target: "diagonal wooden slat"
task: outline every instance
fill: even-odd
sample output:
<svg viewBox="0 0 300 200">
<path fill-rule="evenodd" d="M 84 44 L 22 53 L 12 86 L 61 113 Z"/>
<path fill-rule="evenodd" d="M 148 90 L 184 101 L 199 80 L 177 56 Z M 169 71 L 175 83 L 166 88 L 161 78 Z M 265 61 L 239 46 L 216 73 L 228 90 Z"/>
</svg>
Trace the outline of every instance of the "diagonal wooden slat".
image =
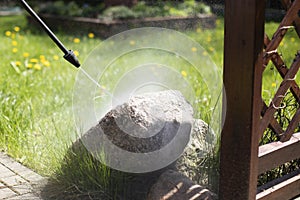
<svg viewBox="0 0 300 200">
<path fill-rule="evenodd" d="M 281 3 L 285 10 L 288 10 L 290 7 L 292 3 L 292 1 L 290 0 L 281 0 Z"/>
<path fill-rule="evenodd" d="M 298 17 L 299 18 L 295 18 L 294 22 L 293 20 L 293 24 L 295 27 L 296 31 L 298 35 L 299 38 L 300 36 L 300 18 Z M 281 0 L 282 4 L 286 11 L 287 10 L 288 10 L 292 4 L 292 1 L 290 0 Z"/>
<path fill-rule="evenodd" d="M 276 50 L 282 40 L 288 29 L 292 28 L 292 26 L 291 26 L 293 22 L 298 16 L 298 12 L 300 9 L 300 0 L 295 0 L 291 5 L 282 21 L 279 26 L 279 27 L 276 32 L 275 32 L 271 41 L 265 50 L 265 54 L 267 54 Z M 268 56 L 264 56 L 264 63 L 268 63 L 268 62 L 270 59 L 270 57 Z"/>
<path fill-rule="evenodd" d="M 274 65 L 278 71 L 282 78 L 284 78 L 288 71 L 288 70 L 284 62 L 281 57 L 278 53 L 279 52 L 274 52 L 272 55 L 271 59 Z M 297 102 L 300 102 L 300 89 L 295 80 L 293 80 L 291 84 L 291 92 L 295 98 Z M 270 40 L 266 34 L 265 35 L 264 42 L 266 46 L 270 43 Z"/>
<path fill-rule="evenodd" d="M 285 76 L 282 83 L 281 84 L 274 97 L 270 106 L 269 106 L 261 120 L 258 131 L 259 134 L 263 133 L 264 131 L 268 126 L 271 120 L 274 116 L 274 114 L 278 108 L 287 91 L 291 86 L 293 79 L 294 81 L 295 76 L 299 69 L 300 65 L 300 54 L 298 53 L 292 65 Z"/>
<path fill-rule="evenodd" d="M 278 71 L 282 78 L 284 78 L 286 75 L 288 71 L 288 69 L 284 63 L 282 59 L 278 53 L 275 53 L 272 58 L 272 61 L 274 65 Z M 300 102 L 300 89 L 295 80 L 291 80 L 291 86 L 290 90 L 297 102 Z"/>
<path fill-rule="evenodd" d="M 284 131 L 277 121 L 276 120 L 275 118 L 272 118 L 270 122 L 269 127 L 273 132 L 277 134 L 278 138 Z M 268 108 L 268 107 L 263 100 L 264 99 L 261 99 L 262 103 L 261 116 L 264 116 L 265 113 Z M 262 137 L 262 133 L 261 132 L 260 138 Z"/>
<path fill-rule="evenodd" d="M 281 142 L 285 142 L 289 140 L 290 140 L 291 136 L 293 135 L 295 130 L 299 124 L 300 120 L 300 110 L 299 108 L 296 112 L 296 113 L 293 117 L 286 130 L 282 136 L 281 134 L 280 140 Z"/>
</svg>

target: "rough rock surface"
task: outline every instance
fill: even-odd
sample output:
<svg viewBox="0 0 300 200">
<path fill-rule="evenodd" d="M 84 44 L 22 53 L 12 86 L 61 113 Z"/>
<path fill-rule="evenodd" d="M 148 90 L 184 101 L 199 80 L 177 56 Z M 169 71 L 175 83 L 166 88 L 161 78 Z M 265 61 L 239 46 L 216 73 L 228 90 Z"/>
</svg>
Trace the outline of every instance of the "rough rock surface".
<svg viewBox="0 0 300 200">
<path fill-rule="evenodd" d="M 107 113 L 103 119 L 98 123 L 108 138 L 116 145 L 127 151 L 143 153 L 154 151 L 159 149 L 167 144 L 178 134 L 179 128 L 183 123 L 190 123 L 190 128 L 192 125 L 192 120 L 193 110 L 191 106 L 184 98 L 180 92 L 170 90 L 154 93 L 148 93 L 132 97 L 128 102 L 118 106 Z M 189 136 L 190 132 L 180 134 L 185 134 Z"/>
<path fill-rule="evenodd" d="M 203 180 L 205 176 L 204 172 L 199 167 L 207 154 L 210 154 L 213 149 L 216 139 L 215 134 L 212 129 L 210 129 L 207 123 L 200 119 L 195 119 L 193 125 L 190 142 L 178 160 L 177 159 L 176 166 L 177 170 L 194 181 L 203 183 L 207 183 L 207 180 Z"/>
<path fill-rule="evenodd" d="M 128 172 L 141 173 L 154 171 L 171 164 L 178 159 L 183 152 L 190 139 L 190 135 L 193 122 L 193 109 L 180 92 L 172 90 L 150 93 L 146 93 L 134 96 L 124 103 L 109 111 L 100 121 L 96 126 L 91 128 L 81 139 L 83 143 L 92 154 L 102 157 L 104 151 L 105 158 L 105 162 L 112 168 Z"/>
</svg>

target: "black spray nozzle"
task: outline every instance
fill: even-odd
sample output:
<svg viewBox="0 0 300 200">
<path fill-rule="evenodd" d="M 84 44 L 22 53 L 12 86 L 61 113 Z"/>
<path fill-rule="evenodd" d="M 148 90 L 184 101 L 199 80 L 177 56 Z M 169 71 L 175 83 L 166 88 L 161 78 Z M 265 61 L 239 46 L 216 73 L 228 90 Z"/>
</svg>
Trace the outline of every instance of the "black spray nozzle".
<svg viewBox="0 0 300 200">
<path fill-rule="evenodd" d="M 48 27 L 40 18 L 34 11 L 26 2 L 25 0 L 21 0 L 21 2 L 24 7 L 31 16 L 36 19 L 39 24 L 41 25 L 44 30 L 49 36 L 64 53 L 64 58 L 76 67 L 80 67 L 80 64 L 77 58 L 73 52 L 72 50 L 67 50 L 63 44 L 60 41 Z"/>
<path fill-rule="evenodd" d="M 63 56 L 65 59 L 76 67 L 79 68 L 80 66 L 80 64 L 76 56 L 72 50 L 69 50 L 68 53 Z"/>
</svg>

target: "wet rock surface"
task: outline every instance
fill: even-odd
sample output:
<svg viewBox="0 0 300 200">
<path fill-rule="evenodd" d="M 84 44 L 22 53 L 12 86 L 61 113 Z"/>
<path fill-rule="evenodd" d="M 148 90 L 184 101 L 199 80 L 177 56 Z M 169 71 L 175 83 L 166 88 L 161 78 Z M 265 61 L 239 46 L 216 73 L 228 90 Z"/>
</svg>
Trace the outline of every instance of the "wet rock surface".
<svg viewBox="0 0 300 200">
<path fill-rule="evenodd" d="M 170 90 L 156 93 L 148 93 L 132 97 L 129 101 L 113 109 L 108 113 L 105 116 L 99 123 L 99 125 L 105 134 L 114 144 L 123 149 L 128 151 L 142 153 L 150 152 L 158 150 L 168 144 L 173 138 L 179 134 L 184 135 L 189 139 L 190 130 L 186 130 L 185 132 L 180 132 L 180 127 L 184 122 L 186 126 L 188 124 L 191 129 L 193 110 L 191 106 L 184 98 L 180 92 Z"/>
</svg>

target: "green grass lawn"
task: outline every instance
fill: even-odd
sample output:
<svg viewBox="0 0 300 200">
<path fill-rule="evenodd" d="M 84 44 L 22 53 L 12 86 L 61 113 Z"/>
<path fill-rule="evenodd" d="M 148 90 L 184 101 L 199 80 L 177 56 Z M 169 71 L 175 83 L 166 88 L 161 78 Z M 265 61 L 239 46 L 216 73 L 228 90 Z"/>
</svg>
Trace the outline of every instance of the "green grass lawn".
<svg viewBox="0 0 300 200">
<path fill-rule="evenodd" d="M 46 35 L 32 27 L 28 26 L 24 16 L 15 16 L 13 17 L 0 17 L 0 49 L 1 53 L 0 72 L 0 150 L 6 152 L 16 159 L 45 176 L 51 176 L 59 171 L 63 162 L 65 162 L 64 157 L 70 145 L 77 138 L 72 111 L 72 96 L 77 70 L 63 59 L 60 51 Z M 219 68 L 220 75 L 222 74 L 223 56 L 223 36 L 224 23 L 223 18 L 218 18 L 216 30 L 205 30 L 199 29 L 185 33 L 206 48 L 208 54 Z M 87 32 L 85 36 L 65 35 L 59 32 L 58 37 L 69 48 L 77 51 L 79 59 L 83 62 L 93 48 L 97 46 L 101 41 Z M 290 31 L 280 45 L 279 52 L 283 54 L 283 58 L 290 65 L 299 43 L 299 39 L 294 31 Z M 263 89 L 264 99 L 269 100 L 279 85 L 281 79 L 270 65 L 264 72 Z M 279 23 L 266 23 L 266 33 L 272 33 Z M 206 95 L 209 99 L 209 93 L 203 92 L 198 95 Z M 200 108 L 200 112 L 205 112 L 205 106 Z M 186 70 L 185 76 L 189 76 L 190 71 Z M 89 175 L 88 180 L 95 178 Z M 90 161 L 86 163 L 92 168 Z M 70 173 L 71 177 L 77 173 Z M 98 181 L 97 177 L 93 182 Z"/>
<path fill-rule="evenodd" d="M 0 99 L 1 105 L 0 116 L 0 149 L 5 151 L 18 160 L 41 173 L 45 175 L 50 175 L 57 168 L 66 148 L 74 138 L 70 138 L 74 133 L 74 124 L 72 116 L 72 91 L 77 69 L 65 62 L 60 51 L 46 35 L 28 27 L 23 16 L 15 17 L 1 17 L 0 28 L 1 47 L 0 88 Z M 58 35 L 67 47 L 80 52 L 79 59 L 83 60 L 88 53 L 99 43 L 99 39 L 90 39 L 87 32 L 87 36 L 81 37 Z"/>
</svg>

